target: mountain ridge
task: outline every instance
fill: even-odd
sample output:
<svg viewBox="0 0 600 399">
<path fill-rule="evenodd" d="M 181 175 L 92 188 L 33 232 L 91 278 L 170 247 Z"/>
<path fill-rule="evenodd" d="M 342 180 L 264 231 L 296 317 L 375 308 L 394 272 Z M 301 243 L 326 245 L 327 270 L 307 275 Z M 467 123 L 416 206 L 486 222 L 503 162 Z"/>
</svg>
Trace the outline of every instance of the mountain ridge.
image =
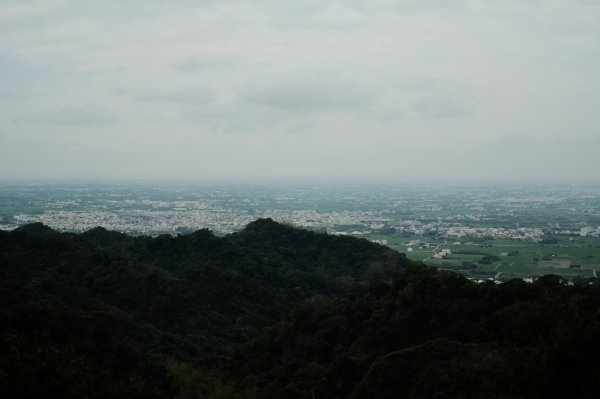
<svg viewBox="0 0 600 399">
<path fill-rule="evenodd" d="M 81 234 L 56 232 L 40 223 L 0 233 L 0 304 L 0 347 L 0 390 L 10 397 L 258 398 L 367 397 L 394 397 L 402 392 L 407 397 L 549 397 L 555 394 L 597 398 L 599 392 L 594 381 L 600 367 L 594 360 L 600 355 L 600 279 L 590 279 L 572 287 L 562 284 L 559 276 L 547 276 L 530 285 L 517 279 L 497 286 L 493 282 L 477 284 L 455 273 L 431 269 L 388 248 L 363 239 L 325 235 L 264 219 L 253 222 L 241 231 L 220 238 L 205 229 L 181 236 L 135 237 L 97 227 Z M 565 379 L 581 381 L 575 386 L 564 383 Z"/>
</svg>

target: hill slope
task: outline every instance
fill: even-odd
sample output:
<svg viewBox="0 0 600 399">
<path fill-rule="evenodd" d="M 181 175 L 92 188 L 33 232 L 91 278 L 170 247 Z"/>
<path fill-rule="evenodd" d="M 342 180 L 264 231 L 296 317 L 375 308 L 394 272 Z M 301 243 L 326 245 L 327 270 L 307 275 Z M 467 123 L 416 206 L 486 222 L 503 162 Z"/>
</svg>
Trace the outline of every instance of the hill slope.
<svg viewBox="0 0 600 399">
<path fill-rule="evenodd" d="M 184 236 L 131 237 L 99 227 L 82 234 L 62 234 L 40 224 L 28 225 L 11 232 L 0 231 L 0 302 L 7 305 L 0 312 L 2 327 L 1 344 L 13 350 L 4 353 L 0 365 L 0 384 L 9 385 L 4 392 L 25 393 L 57 392 L 57 397 L 90 391 L 100 396 L 125 389 L 137 389 L 140 396 L 147 397 L 149 388 L 159 397 L 172 392 L 172 381 L 149 374 L 161 369 L 166 358 L 212 367 L 230 358 L 239 345 L 282 317 L 303 300 L 314 295 L 333 295 L 341 293 L 355 283 L 374 276 L 390 276 L 411 262 L 389 249 L 360 240 L 318 234 L 278 224 L 270 220 L 258 220 L 239 233 L 218 239 L 205 229 Z M 69 393 L 58 389 L 75 380 L 81 385 Z M 139 378 L 141 388 L 130 387 L 128 381 L 132 373 Z M 29 384 L 34 375 L 40 384 Z M 104 371 L 99 374 L 93 371 L 98 366 Z"/>
<path fill-rule="evenodd" d="M 238 233 L 216 238 L 208 229 L 181 236 L 132 237 L 98 227 L 82 234 L 58 233 L 42 225 L 29 225 L 11 232 L 0 231 L 0 393 L 16 398 L 25 397 L 288 398 L 337 397 L 547 397 L 557 394 L 573 397 L 599 397 L 600 391 L 595 382 L 600 373 L 600 284 L 593 279 L 580 286 L 565 286 L 557 276 L 548 276 L 531 285 L 516 280 L 502 285 L 473 283 L 459 275 L 424 267 L 387 248 L 359 239 L 318 234 L 264 219 L 252 223 Z"/>
</svg>

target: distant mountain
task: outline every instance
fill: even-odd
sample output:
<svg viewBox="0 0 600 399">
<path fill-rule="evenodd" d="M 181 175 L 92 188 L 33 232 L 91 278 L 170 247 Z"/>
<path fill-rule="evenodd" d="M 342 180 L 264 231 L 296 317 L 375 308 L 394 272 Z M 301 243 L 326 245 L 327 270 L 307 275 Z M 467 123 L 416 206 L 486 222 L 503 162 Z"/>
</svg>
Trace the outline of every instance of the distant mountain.
<svg viewBox="0 0 600 399">
<path fill-rule="evenodd" d="M 81 234 L 59 233 L 39 223 L 0 233 L 0 390 L 7 397 L 79 398 L 84 397 L 194 398 L 449 397 L 548 397 L 557 394 L 573 397 L 600 397 L 595 378 L 600 374 L 600 284 L 595 278 L 576 286 L 565 286 L 557 276 L 547 276 L 530 285 L 516 280 L 500 285 L 474 283 L 457 274 L 427 268 L 390 249 L 362 239 L 321 234 L 260 218 L 239 232 L 218 238 L 206 229 L 180 236 L 133 237 L 99 227 Z"/>
</svg>

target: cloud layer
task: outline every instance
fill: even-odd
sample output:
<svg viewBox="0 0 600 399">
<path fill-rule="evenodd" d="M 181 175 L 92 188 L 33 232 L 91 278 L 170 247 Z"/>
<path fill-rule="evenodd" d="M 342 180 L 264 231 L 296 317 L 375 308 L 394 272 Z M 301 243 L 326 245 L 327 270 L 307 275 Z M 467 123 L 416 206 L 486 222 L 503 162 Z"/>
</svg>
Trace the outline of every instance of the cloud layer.
<svg viewBox="0 0 600 399">
<path fill-rule="evenodd" d="M 0 0 L 0 179 L 36 178 L 357 179 L 529 179 L 596 180 L 600 159 L 589 151 L 599 146 L 600 116 L 596 109 L 600 99 L 600 3 L 584 0 L 565 2 L 544 1 L 404 0 L 282 2 L 273 0 L 177 1 L 151 1 Z M 26 168 L 18 163 L 27 157 Z"/>
</svg>

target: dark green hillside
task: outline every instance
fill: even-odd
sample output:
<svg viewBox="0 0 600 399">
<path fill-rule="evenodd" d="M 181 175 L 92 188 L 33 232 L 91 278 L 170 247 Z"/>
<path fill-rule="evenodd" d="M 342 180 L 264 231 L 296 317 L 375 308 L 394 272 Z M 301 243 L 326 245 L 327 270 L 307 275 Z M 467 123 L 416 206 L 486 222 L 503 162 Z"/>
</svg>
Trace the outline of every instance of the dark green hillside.
<svg viewBox="0 0 600 399">
<path fill-rule="evenodd" d="M 58 233 L 40 224 L 28 225 L 11 232 L 0 232 L 0 301 L 4 305 L 0 312 L 1 331 L 0 342 L 6 349 L 0 360 L 0 384 L 17 397 L 47 390 L 61 397 L 91 391 L 100 397 L 115 390 L 131 396 L 130 389 L 145 397 L 149 388 L 159 396 L 171 392 L 174 383 L 165 376 L 165 359 L 169 358 L 199 367 L 213 367 L 227 361 L 241 343 L 284 316 L 299 302 L 314 295 L 334 295 L 366 277 L 375 266 L 382 275 L 390 275 L 410 263 L 405 258 L 390 250 L 362 240 L 352 240 L 360 250 L 353 254 L 348 239 L 317 234 L 278 224 L 270 220 L 258 220 L 238 234 L 218 239 L 205 229 L 183 236 L 132 237 L 98 228 L 79 235 Z M 74 379 L 79 381 L 73 392 L 57 389 Z M 129 383 L 133 376 L 141 382 L 139 388 Z M 102 373 L 91 372 L 97 366 Z M 38 383 L 28 383 L 33 377 Z"/>
<path fill-rule="evenodd" d="M 600 284 L 595 278 L 574 286 L 565 285 L 558 276 L 547 276 L 530 285 L 516 279 L 502 285 L 474 283 L 455 273 L 438 271 L 407 260 L 403 255 L 365 240 L 320 234 L 265 220 L 257 220 L 238 233 L 218 238 L 206 229 L 182 236 L 133 237 L 99 228 L 80 234 L 59 233 L 37 223 L 9 232 L 0 231 L 0 392 L 6 397 L 93 398 L 117 397 L 164 398 L 418 398 L 443 397 L 486 398 L 600 397 Z"/>
<path fill-rule="evenodd" d="M 315 298 L 300 305 L 284 320 L 247 345 L 231 373 L 242 381 L 240 389 L 248 384 L 255 387 L 256 397 L 308 397 L 305 392 L 314 392 L 317 397 L 398 398 L 463 397 L 467 398 L 544 397 L 598 397 L 600 390 L 596 382 L 600 372 L 600 285 L 597 279 L 580 286 L 565 286 L 557 276 L 547 276 L 530 285 L 517 280 L 500 285 L 473 283 L 459 275 L 415 265 L 399 274 L 392 283 L 378 282 L 356 287 L 348 295 L 332 298 Z"/>
<path fill-rule="evenodd" d="M 15 229 L 15 233 L 16 232 L 26 233 L 32 235 L 47 235 L 58 234 L 58 232 L 40 222 L 36 222 L 30 224 L 24 225 Z"/>
</svg>

